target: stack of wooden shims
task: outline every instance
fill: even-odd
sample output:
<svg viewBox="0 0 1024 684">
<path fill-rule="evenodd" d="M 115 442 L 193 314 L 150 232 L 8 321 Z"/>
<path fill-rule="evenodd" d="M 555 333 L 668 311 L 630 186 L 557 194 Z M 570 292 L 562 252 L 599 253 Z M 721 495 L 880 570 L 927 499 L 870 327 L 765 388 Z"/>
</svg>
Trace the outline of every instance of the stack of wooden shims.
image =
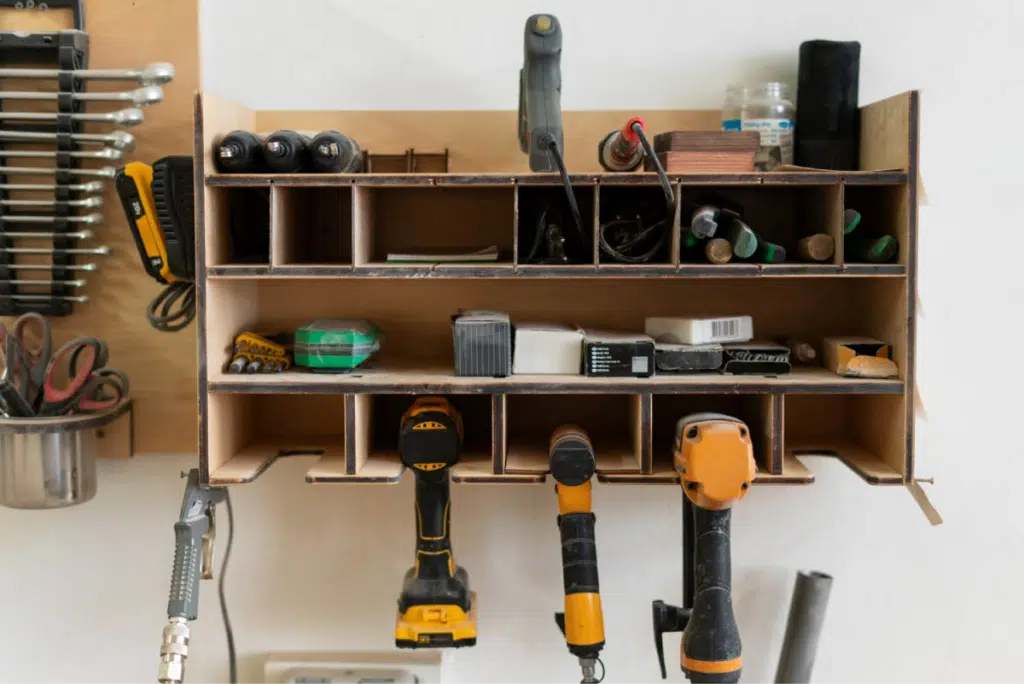
<svg viewBox="0 0 1024 684">
<path fill-rule="evenodd" d="M 665 171 L 670 173 L 721 172 L 750 172 L 754 170 L 754 158 L 759 146 L 759 134 L 754 132 L 685 131 L 671 131 L 654 136 L 654 149 Z M 654 171 L 653 160 L 645 159 L 645 170 Z"/>
</svg>

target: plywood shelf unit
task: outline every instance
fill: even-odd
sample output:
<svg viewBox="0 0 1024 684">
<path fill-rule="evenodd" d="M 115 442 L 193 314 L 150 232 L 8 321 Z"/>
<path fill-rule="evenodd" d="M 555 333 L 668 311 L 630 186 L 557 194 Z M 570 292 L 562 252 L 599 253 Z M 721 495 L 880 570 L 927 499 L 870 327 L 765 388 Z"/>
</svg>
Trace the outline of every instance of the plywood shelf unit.
<svg viewBox="0 0 1024 684">
<path fill-rule="evenodd" d="M 616 264 L 595 248 L 578 265 L 540 266 L 525 263 L 539 206 L 562 189 L 554 175 L 527 173 L 511 132 L 515 118 L 503 112 L 255 112 L 205 93 L 196 99 L 199 274 L 201 476 L 213 485 L 250 482 L 281 456 L 312 456 L 306 478 L 309 483 L 396 483 L 404 473 L 396 452 L 398 421 L 415 394 L 446 394 L 461 410 L 466 428 L 464 458 L 451 475 L 459 483 L 532 484 L 547 479 L 546 444 L 552 428 L 563 422 L 578 422 L 591 433 L 598 454 L 600 482 L 611 484 L 676 484 L 670 449 L 675 420 L 692 411 L 721 411 L 744 419 L 754 435 L 759 484 L 809 484 L 815 476 L 800 459 L 809 455 L 834 456 L 870 484 L 901 485 L 913 479 L 914 310 L 916 283 L 917 93 L 911 92 L 862 107 L 862 169 L 856 172 L 787 171 L 743 174 L 671 175 L 675 197 L 691 204 L 711 195 L 741 205 L 755 229 L 794 253 L 799 238 L 824 231 L 837 239 L 836 255 L 829 263 L 733 264 L 722 266 L 689 262 L 678 244 L 682 210 L 672 220 L 672 241 L 650 264 Z M 459 309 L 507 310 L 514 322 L 563 322 L 600 329 L 641 330 L 646 316 L 750 314 L 759 339 L 792 336 L 816 342 L 829 335 L 865 335 L 892 342 L 901 376 L 890 380 L 845 379 L 819 367 L 801 367 L 784 376 L 689 375 L 607 379 L 572 376 L 455 377 L 450 318 Z M 373 152 L 449 149 L 451 173 L 337 175 L 219 175 L 210 154 L 219 138 L 236 128 L 264 131 L 284 128 L 344 130 Z M 292 370 L 281 374 L 237 375 L 225 373 L 232 337 L 242 330 L 287 331 L 316 318 L 368 318 L 383 330 L 386 342 L 367 367 L 339 376 Z M 618 204 L 660 198 L 654 174 L 601 174 L 593 154 L 594 141 L 621 124 L 622 112 L 566 112 L 566 157 L 590 242 Z M 901 248 L 894 264 L 857 263 L 842 248 L 842 215 L 848 207 L 860 211 L 866 233 L 896 235 Z M 469 250 L 497 246 L 497 263 L 393 263 L 387 254 L 431 250 Z M 653 130 L 717 127 L 717 112 L 642 112 Z"/>
</svg>

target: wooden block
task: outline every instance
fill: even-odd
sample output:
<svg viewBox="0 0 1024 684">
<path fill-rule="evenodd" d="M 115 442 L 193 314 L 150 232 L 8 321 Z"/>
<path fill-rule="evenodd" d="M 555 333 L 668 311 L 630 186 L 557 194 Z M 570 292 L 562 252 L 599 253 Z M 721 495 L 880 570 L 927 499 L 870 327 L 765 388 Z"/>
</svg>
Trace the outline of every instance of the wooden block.
<svg viewBox="0 0 1024 684">
<path fill-rule="evenodd" d="M 659 153 L 658 158 L 667 173 L 744 173 L 753 171 L 755 152 L 737 151 L 676 151 Z M 645 159 L 645 170 L 650 171 L 654 170 L 653 162 L 649 159 Z"/>
<path fill-rule="evenodd" d="M 760 135 L 756 132 L 694 131 L 672 131 L 655 135 L 653 146 L 656 153 L 679 152 L 756 152 L 760 143 Z"/>
</svg>

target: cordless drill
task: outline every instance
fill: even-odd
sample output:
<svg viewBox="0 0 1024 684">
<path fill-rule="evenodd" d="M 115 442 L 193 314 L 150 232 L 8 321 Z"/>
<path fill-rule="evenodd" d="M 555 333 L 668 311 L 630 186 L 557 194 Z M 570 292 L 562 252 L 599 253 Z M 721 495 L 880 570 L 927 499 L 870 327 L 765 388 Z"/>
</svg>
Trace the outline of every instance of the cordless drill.
<svg viewBox="0 0 1024 684">
<path fill-rule="evenodd" d="M 179 520 L 174 526 L 176 541 L 168 609 L 168 623 L 164 626 L 157 680 L 163 684 L 181 684 L 184 678 L 185 664 L 188 654 L 190 632 L 187 622 L 197 618 L 199 603 L 199 579 L 212 579 L 212 549 L 215 532 L 214 506 L 228 499 L 227 489 L 200 485 L 198 469 L 192 469 L 188 474 Z"/>
<path fill-rule="evenodd" d="M 595 676 L 595 667 L 604 644 L 604 630 L 597 564 L 595 536 L 595 520 L 591 503 L 592 477 L 596 469 L 595 454 L 588 435 L 581 427 L 566 425 L 556 429 L 552 435 L 549 450 L 549 461 L 551 473 L 556 482 L 556 491 L 559 507 L 558 524 L 561 540 L 564 590 L 565 594 L 564 613 L 556 613 L 555 619 L 566 640 L 570 653 L 578 657 L 582 670 L 584 683 L 600 682 Z"/>
<path fill-rule="evenodd" d="M 403 648 L 434 648 L 472 646 L 476 644 L 476 596 L 470 591 L 467 571 L 455 564 L 450 535 L 451 528 L 449 471 L 459 461 L 462 445 L 463 431 L 460 413 L 446 399 L 438 397 L 417 398 L 402 418 L 398 443 L 401 460 L 415 474 L 415 504 L 417 529 L 415 566 L 406 573 L 398 603 L 395 633 L 396 646 Z"/>
<path fill-rule="evenodd" d="M 731 598 L 730 508 L 745 496 L 756 472 L 748 426 L 736 418 L 716 413 L 699 413 L 684 417 L 677 423 L 674 445 L 674 465 L 679 473 L 684 495 L 684 513 L 692 510 L 692 516 L 684 514 L 684 546 L 689 547 L 691 536 L 685 528 L 692 520 L 692 548 L 684 548 L 684 553 L 693 555 L 690 559 L 684 558 L 684 572 L 693 574 L 685 579 L 684 606 L 678 608 L 655 600 L 652 607 L 656 647 L 663 679 L 666 675 L 662 638 L 664 632 L 682 631 L 681 670 L 691 682 L 739 682 L 742 666 L 740 637 Z"/>
</svg>

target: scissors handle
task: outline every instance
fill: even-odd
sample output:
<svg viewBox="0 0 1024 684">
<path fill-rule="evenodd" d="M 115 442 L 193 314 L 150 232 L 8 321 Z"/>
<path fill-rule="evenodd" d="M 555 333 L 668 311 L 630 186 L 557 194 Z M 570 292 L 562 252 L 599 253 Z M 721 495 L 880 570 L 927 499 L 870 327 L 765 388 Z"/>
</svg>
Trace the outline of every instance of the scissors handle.
<svg viewBox="0 0 1024 684">
<path fill-rule="evenodd" d="M 65 414 L 76 405 L 86 385 L 93 375 L 100 352 L 98 341 L 92 338 L 77 338 L 65 344 L 54 354 L 47 367 L 42 388 L 43 401 L 38 416 L 52 416 Z M 64 387 L 57 387 L 55 376 L 59 369 L 66 365 L 69 371 L 69 380 Z M 71 357 L 78 359 L 77 367 L 71 370 Z"/>
<path fill-rule="evenodd" d="M 82 390 L 74 399 L 68 410 L 78 413 L 87 413 L 98 412 L 112 409 L 120 403 L 125 393 L 121 380 L 113 374 L 94 374 L 85 385 Z M 107 388 L 110 392 L 104 392 Z"/>
</svg>

